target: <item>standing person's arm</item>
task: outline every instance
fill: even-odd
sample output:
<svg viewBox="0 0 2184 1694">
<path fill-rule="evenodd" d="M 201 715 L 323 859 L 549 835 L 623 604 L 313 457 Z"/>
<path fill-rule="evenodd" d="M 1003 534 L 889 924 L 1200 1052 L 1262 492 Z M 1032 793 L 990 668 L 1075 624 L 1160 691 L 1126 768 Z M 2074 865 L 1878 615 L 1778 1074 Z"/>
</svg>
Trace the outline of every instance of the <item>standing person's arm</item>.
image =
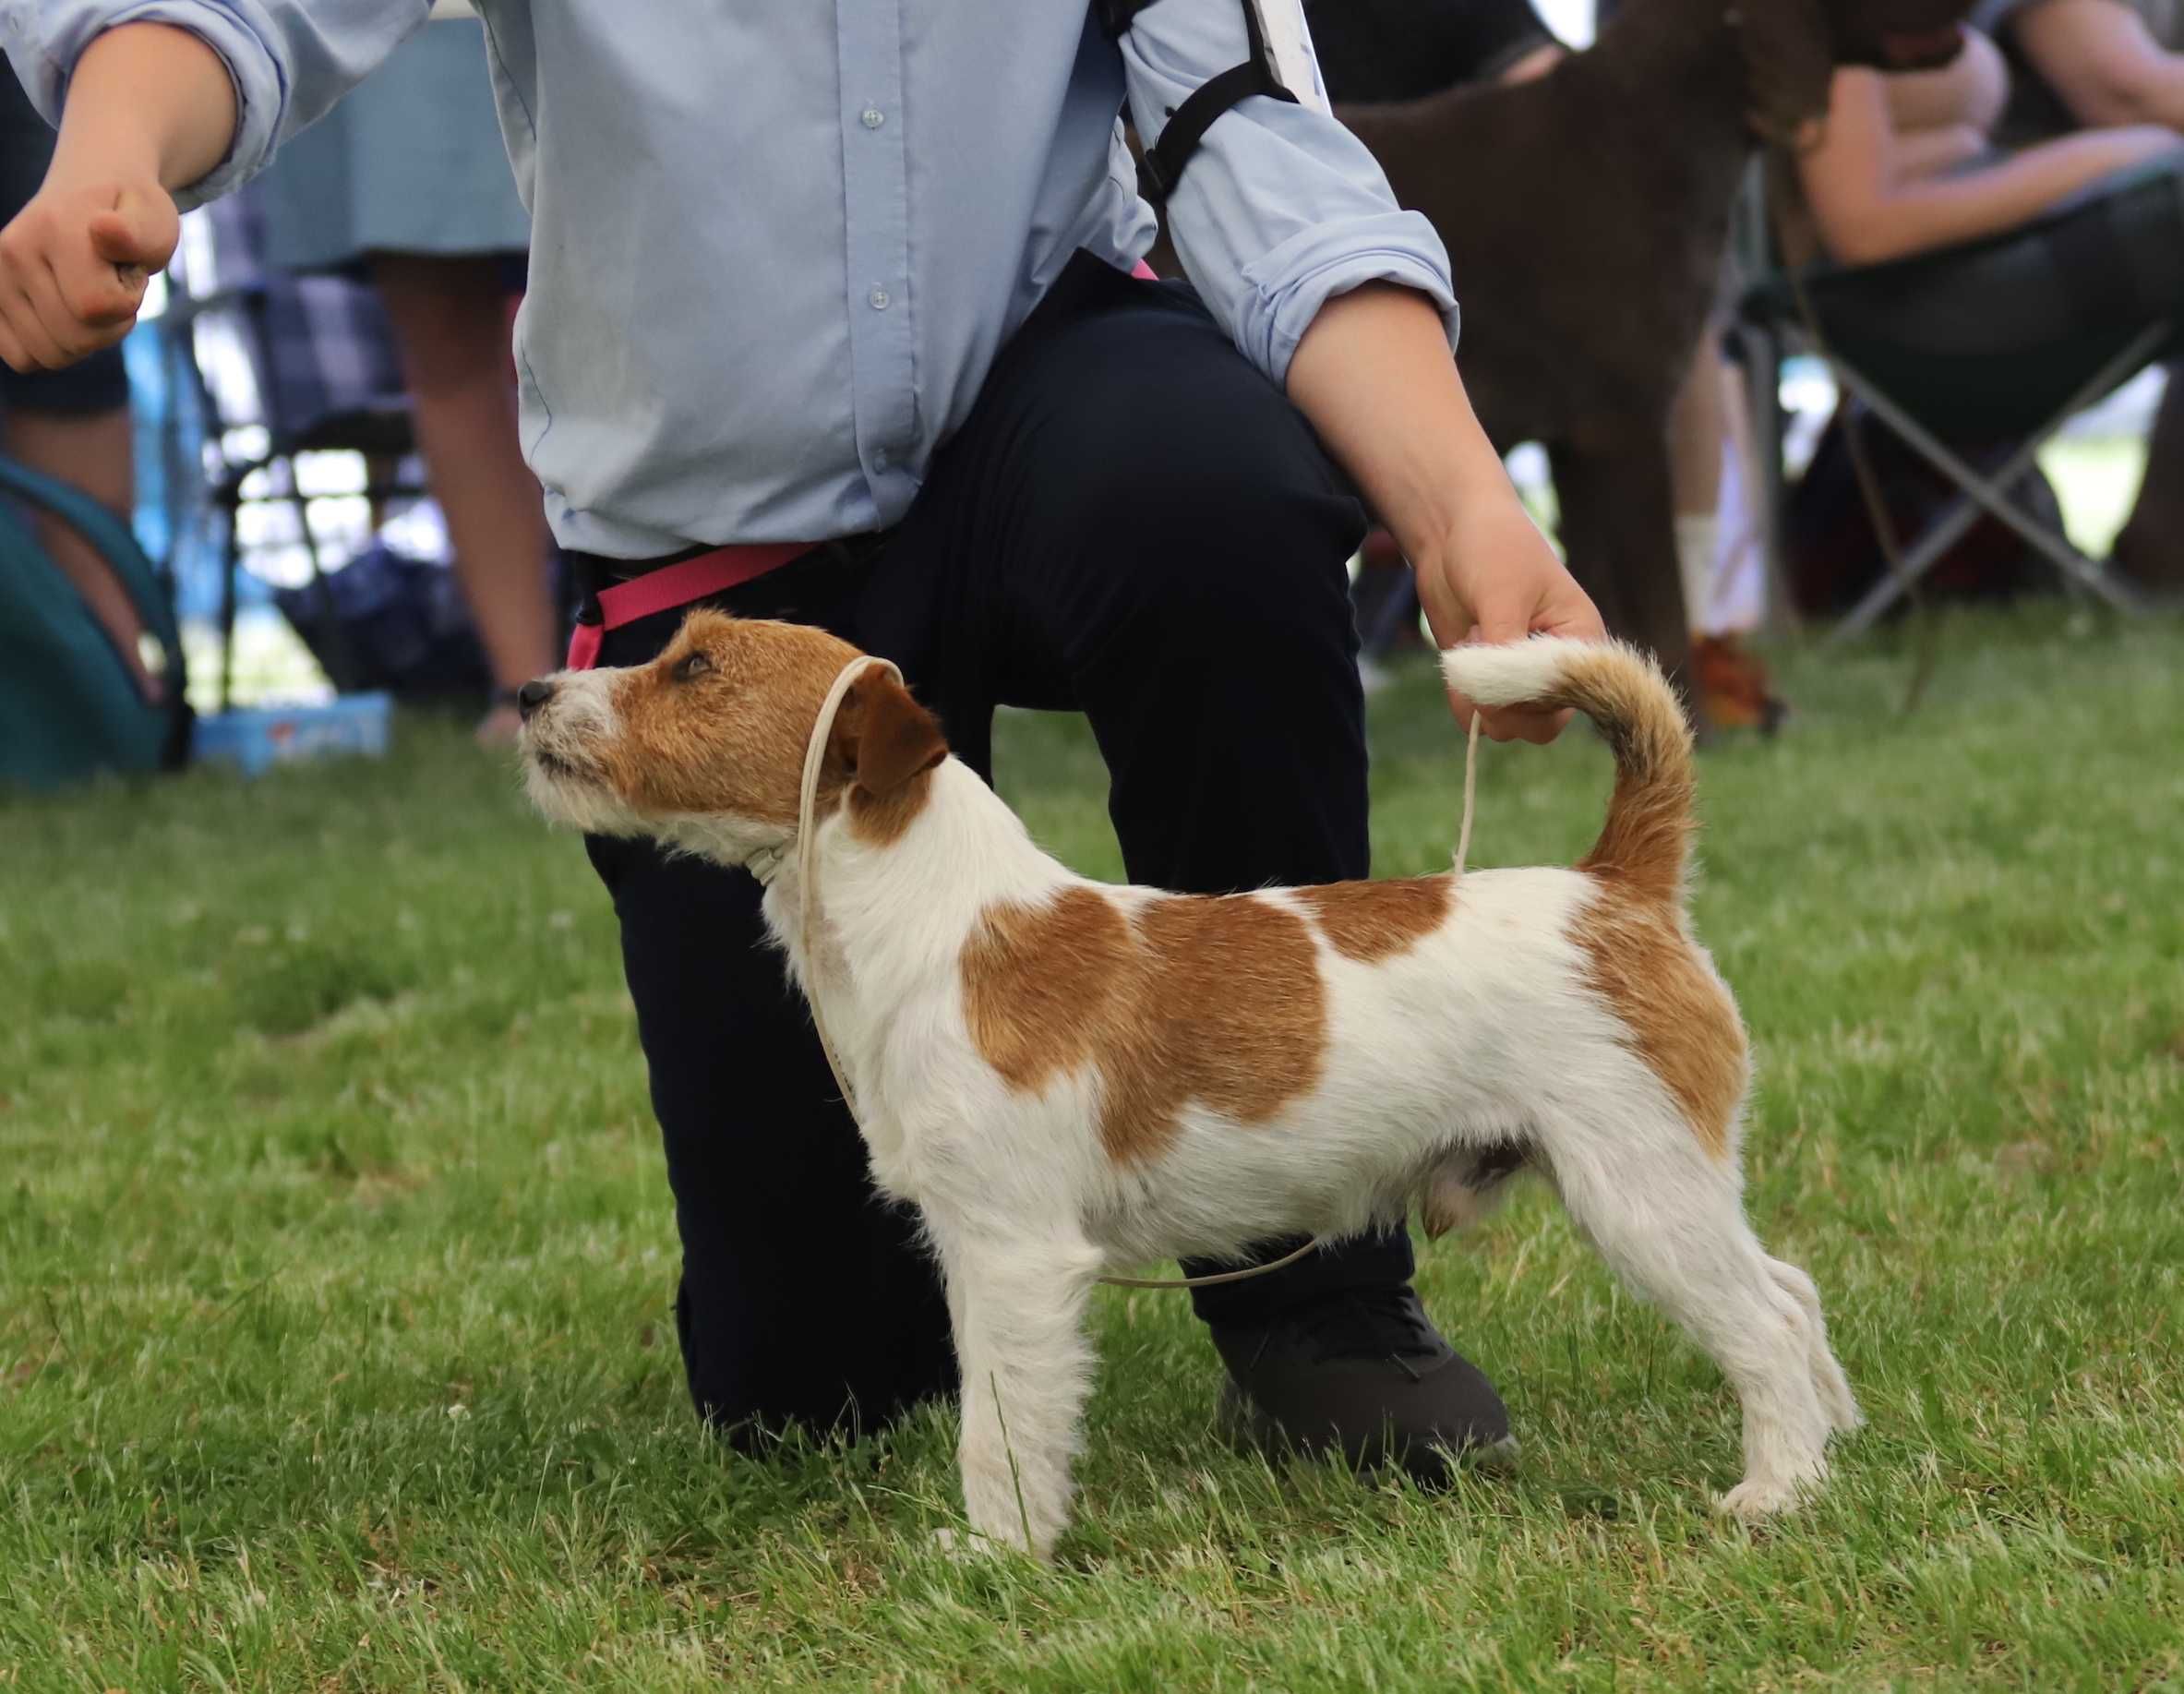
<svg viewBox="0 0 2184 1694">
<path fill-rule="evenodd" d="M 1324 111 L 1253 96 L 1212 122 L 1167 204 L 1177 254 L 1208 306 L 1243 351 L 1306 414 L 1412 560 L 1430 624 L 1439 643 L 1515 640 L 1535 631 L 1598 637 L 1600 618 L 1530 520 L 1470 410 L 1451 351 L 1457 314 L 1445 249 L 1423 217 L 1398 209 L 1377 165 L 1361 143 Z M 1248 55 L 1242 0 L 1152 0 L 1122 39 L 1134 120 L 1148 147 L 1190 93 Z M 1499 739 L 1550 739 L 1564 720 L 1551 714 L 1488 713 L 1485 727 Z M 1452 702 L 1467 719 L 1471 703 Z"/>
<path fill-rule="evenodd" d="M 158 0 L 124 6 L 115 0 L 46 0 L 0 13 L 0 38 L 28 93 L 62 132 L 42 191 L 0 234 L 0 359 L 18 369 L 54 368 L 120 340 L 133 324 L 149 276 L 170 258 L 178 234 L 177 209 L 222 193 L 262 167 L 280 141 L 320 114 L 426 18 L 427 0 Z"/>
</svg>

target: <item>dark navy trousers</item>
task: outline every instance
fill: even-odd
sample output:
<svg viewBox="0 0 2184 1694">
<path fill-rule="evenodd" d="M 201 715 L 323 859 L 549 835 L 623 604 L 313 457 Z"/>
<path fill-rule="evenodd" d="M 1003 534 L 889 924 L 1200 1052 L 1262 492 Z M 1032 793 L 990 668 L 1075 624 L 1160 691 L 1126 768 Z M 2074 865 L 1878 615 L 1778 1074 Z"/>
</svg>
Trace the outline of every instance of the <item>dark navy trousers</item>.
<svg viewBox="0 0 2184 1694">
<path fill-rule="evenodd" d="M 1000 359 L 966 426 L 937 456 L 913 510 L 882 541 L 821 550 L 717 598 L 731 612 L 818 623 L 894 662 L 942 721 L 955 756 L 988 776 L 995 705 L 1084 711 L 1110 772 L 1110 812 L 1133 882 L 1208 894 L 1367 874 L 1366 745 L 1345 566 L 1366 525 L 1361 504 L 1286 398 L 1242 358 L 1186 288 L 1133 280 L 1082 257 Z M 677 1318 L 691 1393 L 702 1414 L 733 1430 L 876 1425 L 910 1403 L 954 1387 L 946 1311 L 936 1270 L 916 1243 L 914 1220 L 874 1198 L 861 1145 L 777 954 L 764 944 L 754 878 L 635 843 L 594 838 L 588 849 L 614 900 L 685 1253 Z M 1409 1280 L 1409 1238 L 1398 1231 L 1329 1250 L 1268 1277 L 1194 1293 L 1202 1317 L 1247 1322 L 1337 1290 Z M 679 610 L 609 631 L 601 662 L 641 663 L 666 643 Z"/>
</svg>

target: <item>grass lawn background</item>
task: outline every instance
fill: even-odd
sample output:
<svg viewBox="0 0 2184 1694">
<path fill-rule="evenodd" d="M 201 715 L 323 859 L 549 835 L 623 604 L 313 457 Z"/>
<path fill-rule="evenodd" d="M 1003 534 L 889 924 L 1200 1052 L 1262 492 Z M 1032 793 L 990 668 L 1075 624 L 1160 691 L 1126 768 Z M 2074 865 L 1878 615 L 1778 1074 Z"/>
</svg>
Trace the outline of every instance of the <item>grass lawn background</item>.
<svg viewBox="0 0 2184 1694">
<path fill-rule="evenodd" d="M 1746 1005 L 1762 1076 L 1749 1146 L 1752 1210 L 1771 1248 L 1813 1271 L 1870 1422 L 1814 1507 L 1758 1532 L 1718 1521 L 1708 1501 L 1737 1476 L 1737 1415 L 1712 1365 L 1614 1284 L 1541 1191 L 1422 1258 L 1428 1304 L 1508 1394 L 1524 1455 L 1442 1496 L 1234 1456 L 1210 1429 L 1218 1368 L 1179 1295 L 1105 1293 L 1081 1514 L 1056 1569 L 940 1560 L 927 1540 L 954 1514 L 951 1415 L 935 1412 L 858 1448 L 726 1456 L 690 1417 L 668 1316 L 678 1249 L 607 909 L 576 845 L 527 817 L 511 777 L 450 725 L 407 721 L 390 762 L 302 768 L 249 786 L 215 773 L 0 809 L 0 1688 L 1373 1688 L 1997 1685 L 2133 1688 L 2184 1684 L 2184 642 L 2175 625 L 2082 626 L 2053 612 L 1951 621 L 1926 706 L 1896 715 L 1907 659 L 1890 644 L 1786 663 L 1799 720 L 1780 743 L 1731 742 L 1707 754 L 1701 929 Z M 1374 705 L 1377 872 L 1443 867 L 1455 830 L 1461 745 L 1424 672 L 1413 670 Z M 1590 736 L 1550 750 L 1486 751 L 1474 863 L 1566 862 L 1598 827 L 1608 764 Z M 1074 720 L 1009 717 L 999 748 L 1003 786 L 1044 841 L 1092 874 L 1116 874 L 1096 755 Z M 857 1315 L 814 1311 L 851 1344 Z"/>
</svg>

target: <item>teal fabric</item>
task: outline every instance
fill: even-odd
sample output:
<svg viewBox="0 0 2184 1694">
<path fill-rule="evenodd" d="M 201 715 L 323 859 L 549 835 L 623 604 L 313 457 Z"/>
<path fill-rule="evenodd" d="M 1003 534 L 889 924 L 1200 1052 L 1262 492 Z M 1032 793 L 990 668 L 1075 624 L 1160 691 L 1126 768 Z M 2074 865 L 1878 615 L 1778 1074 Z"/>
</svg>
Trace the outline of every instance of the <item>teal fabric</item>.
<svg viewBox="0 0 2184 1694">
<path fill-rule="evenodd" d="M 121 522 L 81 493 L 0 458 L 0 787 L 50 788 L 102 772 L 139 773 L 156 770 L 168 761 L 181 735 L 181 647 L 173 610 L 156 571 Z M 20 512 L 26 508 L 54 512 L 93 543 L 128 593 L 146 628 L 169 655 L 167 675 L 176 703 L 158 706 L 144 702 L 126 667 L 74 586 L 39 544 Z"/>
</svg>

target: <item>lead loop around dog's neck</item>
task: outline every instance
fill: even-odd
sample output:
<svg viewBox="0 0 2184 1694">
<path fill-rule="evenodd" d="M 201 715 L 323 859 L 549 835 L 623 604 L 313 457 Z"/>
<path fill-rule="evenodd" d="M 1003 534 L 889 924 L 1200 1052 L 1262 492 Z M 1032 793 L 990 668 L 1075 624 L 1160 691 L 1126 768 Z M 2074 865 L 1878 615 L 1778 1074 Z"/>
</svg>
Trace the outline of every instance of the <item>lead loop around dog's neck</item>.
<svg viewBox="0 0 2184 1694">
<path fill-rule="evenodd" d="M 902 683 L 900 668 L 884 659 L 860 654 L 838 671 L 821 706 L 807 745 L 798 794 L 796 846 L 798 946 L 802 949 L 806 996 L 822 1049 L 846 1106 L 862 1134 L 863 1120 L 853 1086 L 824 1018 L 817 986 L 818 960 L 814 946 L 818 912 L 816 814 L 818 788 L 833 727 L 850 689 L 869 671 L 881 670 Z M 1268 1263 L 1194 1277 L 1154 1280 L 1104 1275 L 1095 1280 L 1112 1286 L 1144 1290 L 1186 1290 L 1247 1280 L 1285 1267 L 1315 1252 L 1320 1243 L 1316 1236 L 1290 1253 Z M 1455 875 L 1462 876 L 1471 831 L 1480 718 L 1474 712 L 1468 739 L 1463 817 L 1455 862 Z M 782 848 L 767 847 L 744 861 L 762 884 L 771 885 L 786 861 Z"/>
<path fill-rule="evenodd" d="M 817 985 L 819 961 L 814 943 L 818 910 L 816 816 L 818 787 L 834 724 L 851 687 L 868 671 L 882 670 L 899 683 L 903 680 L 899 668 L 885 659 L 861 654 L 846 664 L 835 677 L 821 706 L 807 745 L 798 794 L 796 850 L 798 945 L 802 952 L 807 1002 L 811 1011 L 815 1031 L 846 1107 L 862 1132 L 862 1117 L 854 1088 L 824 1019 Z M 780 848 L 766 848 L 745 862 L 763 884 L 771 884 L 786 862 Z"/>
</svg>

